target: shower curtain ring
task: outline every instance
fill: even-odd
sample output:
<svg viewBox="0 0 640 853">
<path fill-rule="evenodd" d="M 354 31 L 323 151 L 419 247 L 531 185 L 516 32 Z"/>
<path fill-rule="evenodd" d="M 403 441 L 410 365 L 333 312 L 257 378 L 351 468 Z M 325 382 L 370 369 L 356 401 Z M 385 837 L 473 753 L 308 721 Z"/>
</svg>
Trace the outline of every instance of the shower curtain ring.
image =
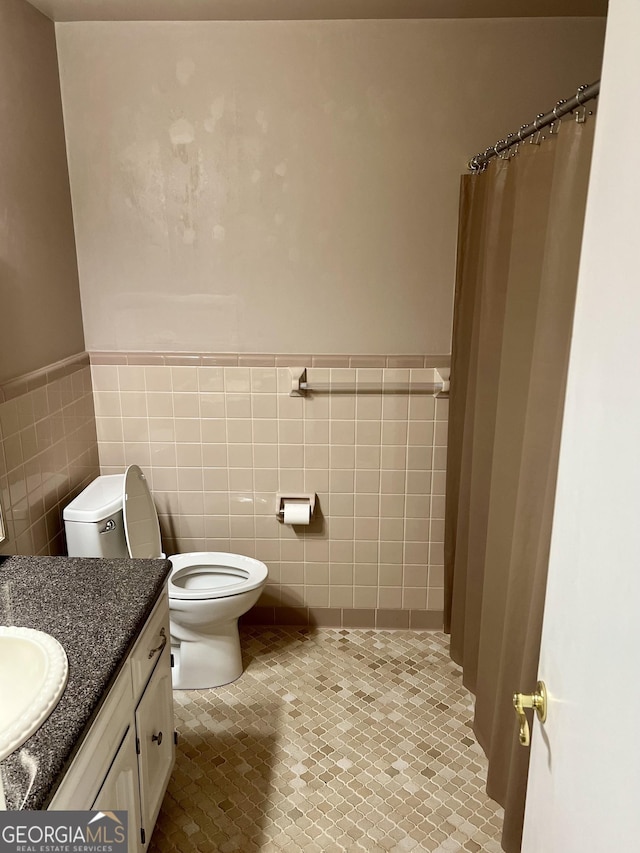
<svg viewBox="0 0 640 853">
<path fill-rule="evenodd" d="M 587 110 L 582 101 L 583 94 L 588 87 L 587 83 L 578 87 L 575 97 L 579 107 L 576 109 L 575 116 L 576 123 L 585 123 L 587 114 Z"/>
<path fill-rule="evenodd" d="M 578 87 L 576 94 L 576 99 L 579 106 L 582 106 L 582 97 L 585 91 L 588 87 L 588 84 L 583 84 Z"/>
<path fill-rule="evenodd" d="M 562 107 L 566 103 L 566 99 L 560 99 L 556 104 L 552 111 L 554 117 L 554 121 L 550 123 L 549 130 L 550 135 L 555 135 L 559 132 L 560 126 L 562 122 L 562 118 L 557 113 L 558 109 Z"/>
<path fill-rule="evenodd" d="M 514 139 L 517 135 L 514 133 L 509 133 L 506 139 L 506 144 L 509 151 L 509 159 L 513 159 L 518 153 L 519 141 L 509 141 Z"/>
<path fill-rule="evenodd" d="M 557 102 L 552 111 L 554 118 L 560 120 L 561 118 L 557 113 L 558 109 L 564 105 L 566 103 L 566 99 L 562 99 Z"/>
<path fill-rule="evenodd" d="M 506 139 L 500 139 L 496 144 L 493 149 L 497 157 L 502 160 L 508 161 L 511 158 L 508 156 L 504 157 L 502 152 L 506 149 Z M 502 146 L 500 151 L 498 151 L 498 146 Z"/>
<path fill-rule="evenodd" d="M 540 145 L 541 132 L 539 126 L 540 120 L 544 117 L 544 113 L 539 113 L 533 121 L 533 125 L 535 132 L 531 135 L 530 140 L 530 144 Z"/>
</svg>

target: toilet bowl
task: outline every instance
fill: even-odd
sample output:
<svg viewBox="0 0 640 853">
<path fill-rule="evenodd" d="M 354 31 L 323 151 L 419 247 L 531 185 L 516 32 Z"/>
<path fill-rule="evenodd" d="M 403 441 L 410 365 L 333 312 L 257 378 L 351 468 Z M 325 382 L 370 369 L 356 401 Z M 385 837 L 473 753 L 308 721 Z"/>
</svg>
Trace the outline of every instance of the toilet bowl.
<svg viewBox="0 0 640 853">
<path fill-rule="evenodd" d="M 173 569 L 169 577 L 168 589 L 170 610 L 170 628 L 176 688 L 180 682 L 183 690 L 194 687 L 204 680 L 212 681 L 205 675 L 211 671 L 211 661 L 215 661 L 215 683 L 207 686 L 220 686 L 236 680 L 243 671 L 237 619 L 249 610 L 258 600 L 267 579 L 267 568 L 262 562 L 244 556 L 222 552 L 194 552 L 170 557 Z"/>
<path fill-rule="evenodd" d="M 221 686 L 237 679 L 243 670 L 237 620 L 256 603 L 266 582 L 268 569 L 261 561 L 240 555 L 222 552 L 192 552 L 169 557 L 173 567 L 168 580 L 171 644 L 174 661 L 173 674 L 173 689 L 203 689 Z M 157 513 L 144 474 L 137 465 L 132 465 L 121 475 L 104 475 L 97 478 L 65 508 L 63 514 L 69 556 L 156 558 L 163 557 Z"/>
</svg>

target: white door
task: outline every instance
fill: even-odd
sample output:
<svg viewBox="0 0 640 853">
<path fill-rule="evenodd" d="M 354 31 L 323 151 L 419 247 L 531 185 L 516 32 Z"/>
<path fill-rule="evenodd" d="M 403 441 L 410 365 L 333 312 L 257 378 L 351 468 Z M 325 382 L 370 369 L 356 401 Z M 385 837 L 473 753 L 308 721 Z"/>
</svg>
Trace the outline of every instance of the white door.
<svg viewBox="0 0 640 853">
<path fill-rule="evenodd" d="M 550 694 L 547 722 L 534 724 L 523 846 L 524 853 L 629 853 L 640 849 L 640 106 L 640 1 L 611 0 L 576 306 L 539 673 Z M 534 685 L 514 685 L 514 689 L 530 692 Z"/>
</svg>

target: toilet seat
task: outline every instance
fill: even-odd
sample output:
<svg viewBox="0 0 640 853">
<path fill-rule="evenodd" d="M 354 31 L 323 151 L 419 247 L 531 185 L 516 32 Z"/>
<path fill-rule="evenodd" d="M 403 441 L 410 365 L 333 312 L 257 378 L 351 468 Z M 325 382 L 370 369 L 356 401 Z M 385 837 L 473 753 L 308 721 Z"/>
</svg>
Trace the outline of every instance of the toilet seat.
<svg viewBox="0 0 640 853">
<path fill-rule="evenodd" d="M 265 583 L 268 573 L 267 567 L 261 561 L 241 555 L 222 552 L 192 552 L 169 557 L 173 567 L 168 580 L 169 599 L 192 600 L 201 601 L 226 598 L 254 590 Z M 155 558 L 164 557 L 157 514 L 144 473 L 137 465 L 131 465 L 126 470 L 123 482 L 123 493 L 122 498 L 125 536 L 130 556 L 136 558 Z"/>
<path fill-rule="evenodd" d="M 165 556 L 162 551 L 159 523 L 156 509 L 144 474 L 138 465 L 131 465 L 127 467 L 123 480 L 122 493 L 123 523 L 126 542 L 129 555 L 133 558 L 153 559 Z"/>
<path fill-rule="evenodd" d="M 184 600 L 204 600 L 225 598 L 251 591 L 263 585 L 268 575 L 266 566 L 258 560 L 241 555 L 222 552 L 192 552 L 169 557 L 173 567 L 168 582 L 168 590 L 169 598 Z"/>
</svg>

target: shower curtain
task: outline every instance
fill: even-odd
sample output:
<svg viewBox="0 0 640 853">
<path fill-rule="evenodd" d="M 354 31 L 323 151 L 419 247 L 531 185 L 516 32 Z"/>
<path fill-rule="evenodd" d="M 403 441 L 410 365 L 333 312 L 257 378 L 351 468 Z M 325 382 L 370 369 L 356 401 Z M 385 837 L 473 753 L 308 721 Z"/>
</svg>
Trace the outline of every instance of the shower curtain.
<svg viewBox="0 0 640 853">
<path fill-rule="evenodd" d="M 462 177 L 451 382 L 445 537 L 446 628 L 451 634 L 451 657 L 463 667 L 463 682 L 475 695 L 474 731 L 489 760 L 487 793 L 506 808 L 502 845 L 508 853 L 520 850 L 529 754 L 519 743 L 512 696 L 515 691 L 533 692 L 536 681 L 565 386 L 594 124 L 593 117 L 580 124 L 568 117 L 538 144 L 525 143 L 511 160 L 494 159 L 483 173 Z"/>
</svg>

